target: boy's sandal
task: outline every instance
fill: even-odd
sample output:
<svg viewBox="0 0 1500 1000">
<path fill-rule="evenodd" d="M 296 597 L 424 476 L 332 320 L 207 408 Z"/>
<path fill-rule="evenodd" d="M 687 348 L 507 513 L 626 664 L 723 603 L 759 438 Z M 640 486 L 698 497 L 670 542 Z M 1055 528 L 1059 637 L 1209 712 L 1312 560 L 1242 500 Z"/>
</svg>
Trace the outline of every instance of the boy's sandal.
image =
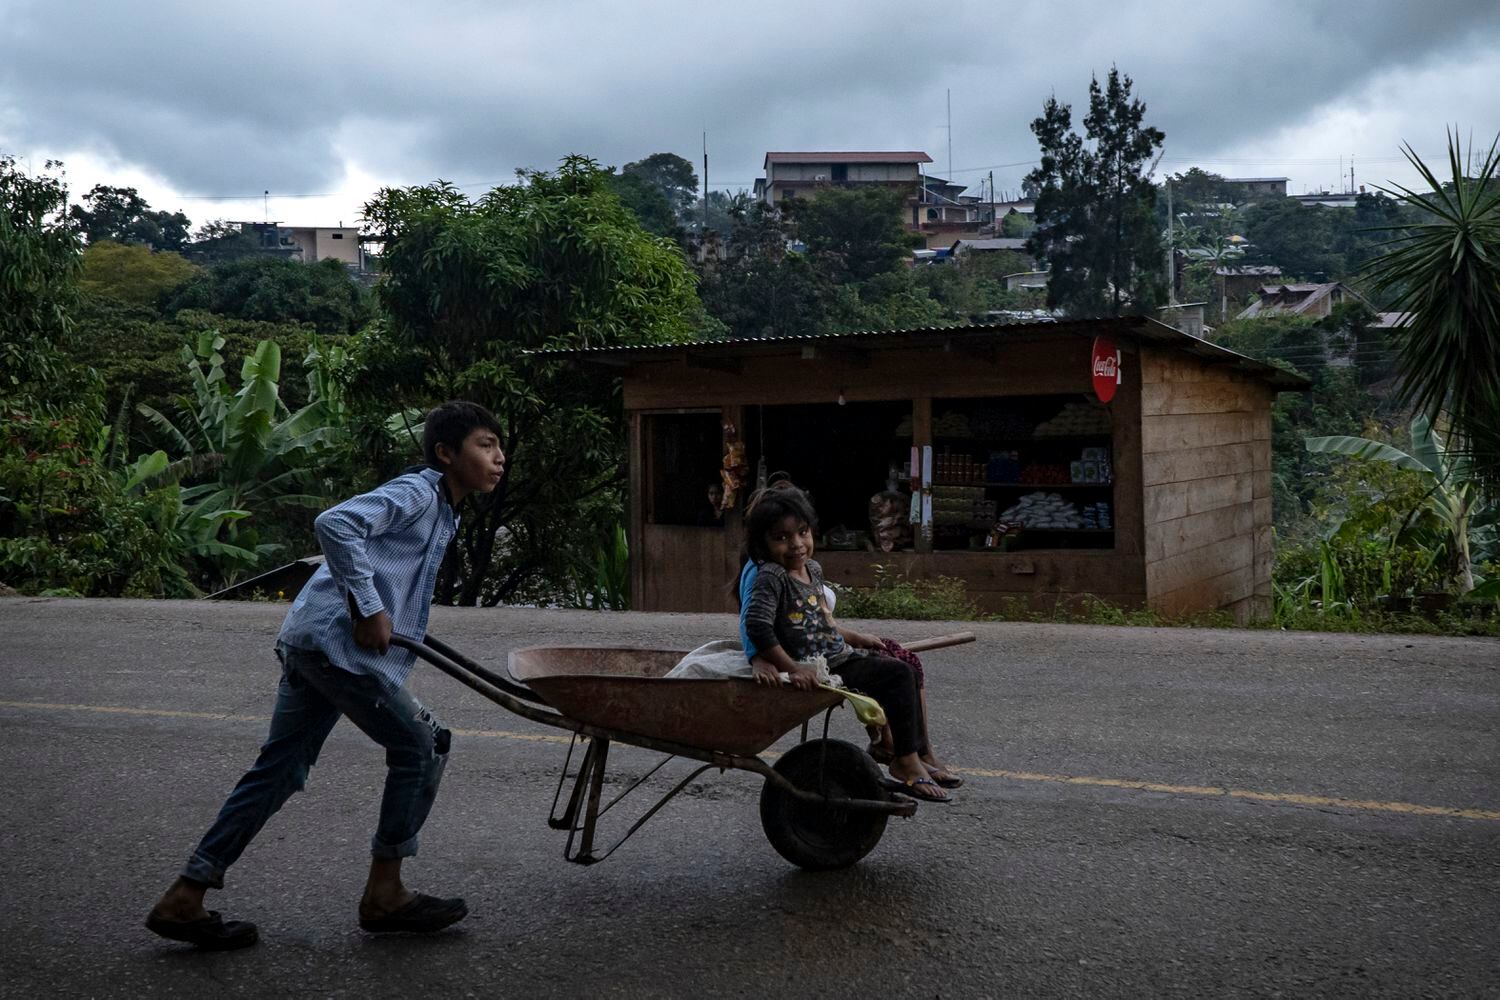
<svg viewBox="0 0 1500 1000">
<path fill-rule="evenodd" d="M 254 945 L 258 939 L 258 931 L 254 923 L 243 921 L 224 921 L 219 911 L 210 911 L 206 917 L 186 921 L 165 919 L 151 913 L 144 924 L 149 930 L 167 939 L 192 944 L 203 950 L 216 951 L 234 950 Z"/>
<path fill-rule="evenodd" d="M 902 794 L 919 801 L 948 804 L 953 801 L 952 797 L 943 792 L 935 781 L 928 778 L 904 780 L 891 777 L 882 779 L 882 786 L 890 791 Z"/>
<path fill-rule="evenodd" d="M 417 933 L 427 933 L 440 930 L 463 919 L 468 913 L 466 905 L 462 898 L 443 899 L 419 893 L 411 902 L 396 911 L 374 918 L 360 918 L 359 925 L 363 930 L 372 933 L 412 932 Z"/>
</svg>

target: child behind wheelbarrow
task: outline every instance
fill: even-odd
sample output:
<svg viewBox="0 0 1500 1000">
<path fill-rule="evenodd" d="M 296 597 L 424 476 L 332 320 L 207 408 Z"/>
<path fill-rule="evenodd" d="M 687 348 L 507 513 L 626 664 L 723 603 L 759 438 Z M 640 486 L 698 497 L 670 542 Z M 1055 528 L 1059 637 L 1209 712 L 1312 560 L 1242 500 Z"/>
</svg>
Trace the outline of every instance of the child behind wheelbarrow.
<svg viewBox="0 0 1500 1000">
<path fill-rule="evenodd" d="M 377 828 L 371 843 L 371 868 L 358 909 L 359 925 L 368 932 L 432 932 L 460 920 L 468 913 L 463 899 L 442 899 L 409 891 L 401 880 L 402 861 L 417 852 L 417 836 L 433 803 L 450 748 L 451 735 L 404 687 L 415 657 L 391 643 L 392 633 L 420 641 L 424 635 L 438 567 L 457 529 L 457 506 L 470 492 L 490 492 L 502 478 L 505 461 L 497 420 L 478 404 L 456 401 L 435 408 L 426 418 L 423 443 L 428 467 L 403 476 L 321 513 L 314 524 L 327 560 L 300 593 L 283 623 L 276 648 L 283 669 L 267 738 L 255 763 L 236 786 L 176 880 L 147 917 L 147 928 L 164 937 L 214 951 L 245 947 L 258 940 L 254 923 L 226 920 L 203 906 L 207 889 L 222 888 L 225 874 L 269 818 L 303 785 L 324 741 L 340 717 L 346 716 L 385 750 L 388 770 Z"/>
<path fill-rule="evenodd" d="M 741 623 L 757 683 L 780 685 L 780 673 L 786 673 L 793 687 L 811 690 L 816 684 L 816 673 L 798 662 L 822 655 L 847 686 L 874 697 L 884 709 L 893 734 L 893 757 L 889 765 L 893 788 L 922 801 L 949 802 L 952 798 L 930 777 L 918 754 L 922 743 L 919 694 L 914 673 L 907 665 L 884 654 L 879 639 L 835 626 L 826 611 L 821 568 L 813 558 L 815 513 L 805 494 L 793 487 L 762 492 L 745 514 L 746 553 L 760 568 L 741 610 Z"/>
</svg>

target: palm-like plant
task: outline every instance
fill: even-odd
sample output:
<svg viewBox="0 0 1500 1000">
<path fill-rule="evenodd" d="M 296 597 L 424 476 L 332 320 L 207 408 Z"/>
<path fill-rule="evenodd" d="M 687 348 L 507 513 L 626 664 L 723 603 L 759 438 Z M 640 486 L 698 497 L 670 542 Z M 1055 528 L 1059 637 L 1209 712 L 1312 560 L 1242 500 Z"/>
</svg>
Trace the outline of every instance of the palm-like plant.
<svg viewBox="0 0 1500 1000">
<path fill-rule="evenodd" d="M 1471 147 L 1466 155 L 1460 137 L 1448 133 L 1448 155 L 1452 181 L 1443 183 L 1407 144 L 1402 150 L 1427 186 L 1421 193 L 1399 185 L 1385 191 L 1418 212 L 1424 221 L 1398 226 L 1386 252 L 1372 262 L 1367 272 L 1377 292 L 1392 294 L 1393 308 L 1409 316 L 1409 326 L 1399 333 L 1402 399 L 1432 418 L 1445 409 L 1459 438 L 1458 447 L 1473 454 L 1475 475 L 1490 484 L 1500 482 L 1500 136 L 1482 158 Z"/>
<path fill-rule="evenodd" d="M 283 505 L 322 507 L 326 498 L 305 492 L 319 452 L 336 445 L 342 433 L 339 397 L 320 369 L 310 377 L 314 400 L 293 415 L 279 397 L 280 349 L 273 341 L 262 341 L 242 365 L 240 389 L 236 390 L 229 384 L 221 351 L 225 340 L 213 330 L 200 334 L 195 351 L 184 347 L 183 356 L 193 381 L 194 399 L 183 406 L 177 423 L 145 404 L 137 408 L 166 438 L 177 458 L 170 470 L 164 465 L 152 472 L 170 477 L 211 473 L 214 478 L 183 490 L 182 500 L 193 502 L 188 514 L 195 526 L 211 525 L 214 538 L 198 538 L 208 550 L 216 540 L 242 553 L 241 545 L 261 556 L 277 547 L 258 544 L 256 532 L 243 532 L 238 523 L 253 512 Z"/>
<path fill-rule="evenodd" d="M 1461 595 L 1475 589 L 1473 550 L 1473 520 L 1485 504 L 1468 455 L 1449 450 L 1426 417 L 1417 417 L 1411 424 L 1412 449 L 1410 453 L 1372 439 L 1353 436 L 1308 437 L 1304 444 L 1309 451 L 1385 462 L 1420 474 L 1427 489 L 1421 508 L 1407 514 L 1393 536 L 1393 545 L 1411 537 L 1424 542 L 1435 558 L 1445 559 L 1449 576 Z M 1347 522 L 1340 529 L 1362 534 L 1377 526 Z"/>
</svg>

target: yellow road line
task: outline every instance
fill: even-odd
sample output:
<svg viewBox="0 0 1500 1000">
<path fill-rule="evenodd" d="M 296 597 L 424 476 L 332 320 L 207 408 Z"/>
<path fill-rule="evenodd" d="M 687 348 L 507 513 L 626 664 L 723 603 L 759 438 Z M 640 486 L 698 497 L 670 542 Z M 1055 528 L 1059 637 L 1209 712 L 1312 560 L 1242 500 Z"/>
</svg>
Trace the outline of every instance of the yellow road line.
<svg viewBox="0 0 1500 1000">
<path fill-rule="evenodd" d="M 1170 794 L 1239 799 L 1297 805 L 1500 822 L 1500 810 L 1425 805 L 1395 801 L 1363 800 L 1207 786 L 1177 785 L 1126 779 L 979 768 L 951 768 L 954 773 L 974 777 L 1123 789 Z M 248 715 L 113 706 L 13 701 L 0 701 L 0 708 L 83 712 L 148 717 L 200 719 L 218 721 L 266 722 L 270 716 Z M 566 744 L 571 740 L 568 736 L 500 730 L 454 729 L 457 735 L 531 742 Z M 768 752 L 762 756 L 775 758 L 776 753 Z"/>
<path fill-rule="evenodd" d="M 147 717 L 181 718 L 219 721 L 268 722 L 270 715 L 248 715 L 129 707 L 88 705 L 84 704 L 0 701 L 0 707 L 62 711 L 74 711 Z M 509 739 L 523 741 L 567 744 L 569 737 L 546 734 L 537 734 L 498 730 L 477 730 L 453 729 L 454 733 L 459 735 Z"/>
<path fill-rule="evenodd" d="M 1242 799 L 1310 806 L 1495 821 L 1500 821 L 1500 811 L 1480 809 L 1425 805 L 1395 801 L 1361 800 L 1290 793 L 1280 793 L 1207 786 L 1175 785 L 1124 779 L 971 768 L 952 768 L 957 773 L 981 777 L 1125 789 L 1173 794 Z"/>
<path fill-rule="evenodd" d="M 0 701 L 0 707 L 87 712 L 136 716 L 238 721 L 269 721 L 269 716 L 181 711 L 175 710 L 59 703 Z"/>
</svg>

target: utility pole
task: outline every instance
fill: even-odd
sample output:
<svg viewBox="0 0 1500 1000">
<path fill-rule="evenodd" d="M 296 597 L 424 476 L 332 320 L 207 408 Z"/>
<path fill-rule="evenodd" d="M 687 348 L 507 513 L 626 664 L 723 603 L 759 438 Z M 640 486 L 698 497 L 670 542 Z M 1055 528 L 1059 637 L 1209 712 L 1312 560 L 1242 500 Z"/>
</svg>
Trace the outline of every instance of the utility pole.
<svg viewBox="0 0 1500 1000">
<path fill-rule="evenodd" d="M 948 150 L 947 157 L 947 171 L 948 175 L 947 179 L 949 183 L 954 183 L 952 163 L 952 135 L 951 112 L 951 87 L 947 91 L 947 127 L 946 125 Z"/>
<path fill-rule="evenodd" d="M 706 242 L 709 215 L 708 156 L 706 141 L 706 130 L 703 134 L 703 161 L 704 165 L 703 182 L 703 238 Z"/>
<path fill-rule="evenodd" d="M 1169 295 L 1169 305 L 1175 305 L 1175 261 L 1174 238 L 1174 216 L 1171 177 L 1168 177 L 1165 182 L 1167 198 L 1167 242 L 1166 265 Z"/>
</svg>

